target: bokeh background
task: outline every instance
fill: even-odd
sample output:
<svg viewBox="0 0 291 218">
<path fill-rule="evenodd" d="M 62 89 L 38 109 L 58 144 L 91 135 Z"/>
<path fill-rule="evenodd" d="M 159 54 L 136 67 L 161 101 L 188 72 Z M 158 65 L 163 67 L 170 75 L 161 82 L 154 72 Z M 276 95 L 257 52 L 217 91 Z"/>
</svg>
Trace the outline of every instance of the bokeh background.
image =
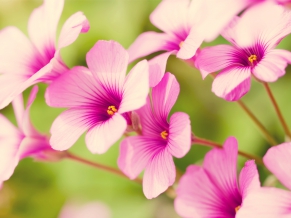
<svg viewBox="0 0 291 218">
<path fill-rule="evenodd" d="M 153 200 L 148 200 L 144 197 L 141 186 L 129 180 L 67 160 L 55 163 L 35 162 L 31 159 L 26 159 L 21 161 L 11 179 L 4 183 L 4 188 L 0 192 L 0 218 L 56 218 L 65 203 L 72 200 L 81 204 L 92 201 L 99 201 L 105 204 L 110 208 L 113 218 L 174 218 L 179 217 L 175 212 L 173 206 L 173 200 L 164 194 Z M 192 129 L 197 136 L 213 140 L 222 143 L 229 136 L 237 136 L 240 150 L 261 156 L 265 153 L 269 145 L 255 125 L 236 103 L 227 102 L 215 96 L 211 91 L 212 78 L 202 79 L 200 73 L 189 65 L 181 60 L 171 56 L 166 70 L 176 75 L 181 87 L 180 96 L 172 112 L 181 111 L 188 113 L 191 117 Z M 86 34 L 82 34 L 75 43 L 62 50 L 62 57 L 69 66 L 82 65 L 86 66 L 85 56 L 89 49 L 99 40 L 116 40 L 127 48 L 141 32 L 152 30 L 159 31 L 149 22 L 149 15 L 161 0 L 66 0 L 63 13 L 58 28 L 58 33 L 67 18 L 77 11 L 83 11 L 91 23 L 91 30 Z M 284 142 L 284 134 L 273 108 L 262 85 L 253 80 L 251 91 L 242 99 L 251 109 L 278 141 Z M 0 29 L 11 25 L 16 26 L 27 34 L 27 24 L 29 16 L 33 9 L 42 4 L 42 0 L 0 0 Z M 45 103 L 44 96 L 46 85 L 41 84 L 37 99 L 31 109 L 31 118 L 34 125 L 43 133 L 48 133 L 52 122 L 62 110 L 48 107 Z M 288 67 L 286 75 L 275 83 L 270 85 L 287 121 L 291 126 L 291 101 L 290 97 L 291 87 L 290 67 Z M 116 161 L 119 153 L 119 142 L 112 146 L 106 154 L 100 155 L 93 155 L 86 149 L 83 136 L 78 141 L 70 150 L 74 153 L 88 159 L 112 166 L 117 167 Z M 189 164 L 202 164 L 204 154 L 210 149 L 196 144 L 184 158 L 175 160 L 177 167 L 183 172 Z M 11 105 L 1 111 L 6 116 L 15 124 L 15 120 Z M 266 170 L 259 166 L 260 174 L 262 183 L 271 178 Z M 290 37 L 286 37 L 278 47 L 291 50 Z M 214 42 L 202 45 L 207 46 L 228 42 L 220 37 Z M 245 159 L 239 157 L 239 169 L 243 166 Z M 30 90 L 29 88 L 24 94 L 26 100 Z"/>
</svg>

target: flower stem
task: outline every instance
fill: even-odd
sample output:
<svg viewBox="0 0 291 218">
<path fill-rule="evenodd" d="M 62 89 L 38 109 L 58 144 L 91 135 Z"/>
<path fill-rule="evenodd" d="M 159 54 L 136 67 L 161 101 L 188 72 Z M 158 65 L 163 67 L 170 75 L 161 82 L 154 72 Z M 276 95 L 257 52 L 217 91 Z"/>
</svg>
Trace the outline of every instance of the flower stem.
<svg viewBox="0 0 291 218">
<path fill-rule="evenodd" d="M 286 135 L 291 139 L 291 134 L 286 122 L 285 121 L 284 117 L 283 116 L 275 99 L 268 84 L 269 83 L 264 82 L 263 84 L 272 103 L 274 107 L 280 121 L 282 126 L 283 126 L 284 130 Z"/>
<path fill-rule="evenodd" d="M 261 131 L 269 143 L 274 146 L 275 145 L 279 144 L 271 135 L 268 131 L 256 117 L 244 103 L 240 100 L 237 101 L 237 102 L 242 109 L 244 110 L 257 126 Z"/>
<path fill-rule="evenodd" d="M 207 146 L 217 148 L 221 148 L 224 147 L 220 144 L 216 142 L 211 141 L 206 139 L 200 138 L 196 136 L 193 135 L 192 139 L 192 143 L 194 144 L 198 144 Z M 238 151 L 238 154 L 248 159 L 252 159 L 256 161 L 256 163 L 263 165 L 265 165 L 264 164 L 261 158 L 254 155 L 249 154 L 241 151 Z"/>
<path fill-rule="evenodd" d="M 66 156 L 65 157 L 71 160 L 87 165 L 101 170 L 109 172 L 109 173 L 117 175 L 122 177 L 125 178 L 130 179 L 127 176 L 117 169 L 116 169 L 112 167 L 108 166 L 98 163 L 87 160 L 81 157 L 80 157 L 68 152 L 66 152 Z M 142 184 L 142 179 L 138 178 L 132 181 L 135 181 L 137 183 Z"/>
</svg>

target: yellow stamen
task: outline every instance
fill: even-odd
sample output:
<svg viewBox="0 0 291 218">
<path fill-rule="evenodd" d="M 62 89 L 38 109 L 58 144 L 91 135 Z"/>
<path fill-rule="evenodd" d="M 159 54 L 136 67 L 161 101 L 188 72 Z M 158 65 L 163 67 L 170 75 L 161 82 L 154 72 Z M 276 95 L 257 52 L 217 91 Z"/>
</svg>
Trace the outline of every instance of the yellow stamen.
<svg viewBox="0 0 291 218">
<path fill-rule="evenodd" d="M 238 211 L 241 207 L 242 206 L 237 206 L 235 209 L 236 214 Z"/>
<path fill-rule="evenodd" d="M 179 45 L 180 49 L 183 45 L 184 43 L 184 41 L 181 41 Z"/>
<path fill-rule="evenodd" d="M 166 131 L 162 131 L 160 135 L 161 135 L 162 138 L 166 140 L 168 135 L 167 131 L 165 130 Z"/>
<path fill-rule="evenodd" d="M 118 111 L 115 106 L 109 106 L 107 110 L 108 115 L 112 116 L 113 115 Z"/>
<path fill-rule="evenodd" d="M 256 61 L 257 61 L 257 56 L 256 55 L 252 55 L 248 57 L 249 62 L 253 65 L 253 62 Z"/>
</svg>

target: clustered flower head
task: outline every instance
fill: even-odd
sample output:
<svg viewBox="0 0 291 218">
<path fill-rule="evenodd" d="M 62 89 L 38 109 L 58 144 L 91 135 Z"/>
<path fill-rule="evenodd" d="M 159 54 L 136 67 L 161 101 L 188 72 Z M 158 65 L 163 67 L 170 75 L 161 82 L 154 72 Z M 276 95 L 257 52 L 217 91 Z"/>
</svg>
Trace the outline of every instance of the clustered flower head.
<svg viewBox="0 0 291 218">
<path fill-rule="evenodd" d="M 85 143 L 89 151 L 94 154 L 103 154 L 122 138 L 117 164 L 122 174 L 132 180 L 142 178 L 143 191 L 146 198 L 152 199 L 172 188 L 176 195 L 174 206 L 177 213 L 184 218 L 291 218 L 291 142 L 285 142 L 269 149 L 263 158 L 263 164 L 290 190 L 285 190 L 273 187 L 261 187 L 259 176 L 255 160 L 247 160 L 237 176 L 237 164 L 238 154 L 247 155 L 239 151 L 237 139 L 229 136 L 222 147 L 217 145 L 205 155 L 202 165 L 190 165 L 183 175 L 175 165 L 174 158 L 183 158 L 191 148 L 191 144 L 200 143 L 210 145 L 192 133 L 190 117 L 185 113 L 171 110 L 179 97 L 180 85 L 175 76 L 180 72 L 171 73 L 166 71 L 167 62 L 170 55 L 174 55 L 182 61 L 186 61 L 199 70 L 203 79 L 211 73 L 214 77 L 212 89 L 215 95 L 229 101 L 237 101 L 250 91 L 252 78 L 268 87 L 268 83 L 276 81 L 285 74 L 285 69 L 291 62 L 291 52 L 275 48 L 291 31 L 291 12 L 288 6 L 291 1 L 281 0 L 222 0 L 218 3 L 213 0 L 163 0 L 150 15 L 150 21 L 163 32 L 147 32 L 140 34 L 127 50 L 117 41 L 98 40 L 87 53 L 86 58 L 87 66 L 75 66 L 70 69 L 61 58 L 60 50 L 74 42 L 80 34 L 88 32 L 90 23 L 82 12 L 75 13 L 64 23 L 56 43 L 56 30 L 64 5 L 64 0 L 44 0 L 43 4 L 31 13 L 28 23 L 29 39 L 15 27 L 7 27 L 0 31 L 0 110 L 12 103 L 17 124 L 16 128 L 4 115 L 0 114 L 0 189 L 10 177 L 21 159 L 28 157 L 44 161 L 56 161 L 69 156 L 68 149 L 85 133 Z M 53 121 L 49 135 L 39 133 L 30 121 L 30 109 L 36 97 L 38 89 L 37 83 L 46 83 L 45 100 L 48 106 L 66 109 Z M 164 52 L 149 60 L 141 60 L 127 73 L 129 63 L 159 51 Z M 206 46 L 215 39 L 220 35 L 230 43 L 224 45 Z M 290 141 L 291 135 L 276 104 L 274 105 Z M 22 92 L 33 85 L 25 108 L 23 101 Z M 77 212 L 87 217 L 93 207 Z M 81 217 L 72 215 L 72 210 L 67 210 L 61 217 Z M 190 103 L 190 107 L 195 107 L 195 103 Z"/>
</svg>

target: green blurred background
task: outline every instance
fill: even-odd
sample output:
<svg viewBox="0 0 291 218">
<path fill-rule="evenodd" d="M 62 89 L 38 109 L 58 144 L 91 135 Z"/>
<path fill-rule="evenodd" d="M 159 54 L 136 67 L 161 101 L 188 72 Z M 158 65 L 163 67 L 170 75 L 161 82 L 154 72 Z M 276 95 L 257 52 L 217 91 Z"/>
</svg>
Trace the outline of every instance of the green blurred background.
<svg viewBox="0 0 291 218">
<path fill-rule="evenodd" d="M 164 194 L 153 200 L 148 200 L 144 197 L 141 186 L 129 180 L 67 160 L 56 163 L 47 163 L 35 162 L 29 158 L 21 161 L 10 180 L 5 183 L 3 188 L 0 192 L 0 218 L 57 218 L 62 206 L 71 199 L 81 203 L 92 201 L 99 201 L 105 203 L 111 209 L 113 218 L 174 218 L 179 217 L 174 210 L 172 200 Z M 199 72 L 181 60 L 171 57 L 166 70 L 176 75 L 181 87 L 180 96 L 173 110 L 187 112 L 191 118 L 193 132 L 198 136 L 222 143 L 229 136 L 237 137 L 240 149 L 247 152 L 261 156 L 265 153 L 269 146 L 258 129 L 236 103 L 227 102 L 215 96 L 211 91 L 212 78 L 207 78 L 203 81 Z M 91 30 L 86 34 L 81 34 L 77 41 L 62 51 L 62 56 L 65 62 L 71 67 L 77 65 L 86 65 L 85 58 L 86 53 L 99 39 L 119 41 L 126 49 L 141 32 L 152 30 L 159 31 L 148 20 L 149 15 L 161 0 L 66 0 L 63 13 L 58 28 L 58 33 L 64 22 L 69 16 L 78 11 L 83 11 L 91 23 Z M 242 99 L 252 110 L 278 141 L 284 142 L 284 133 L 262 85 L 253 80 L 251 91 Z M 27 24 L 29 16 L 33 9 L 42 4 L 41 0 L 0 0 L 0 29 L 10 25 L 16 26 L 27 34 Z M 46 86 L 41 84 L 37 99 L 31 109 L 31 118 L 34 125 L 43 133 L 48 133 L 52 122 L 62 110 L 50 108 L 46 105 L 43 97 Z M 291 79 L 289 66 L 286 75 L 275 83 L 270 85 L 288 123 L 291 124 L 290 83 Z M 71 151 L 85 158 L 115 167 L 119 151 L 118 143 L 111 147 L 107 153 L 102 155 L 93 155 L 86 149 L 83 136 L 76 142 Z M 195 163 L 200 164 L 209 148 L 195 145 L 183 159 L 175 159 L 177 167 L 183 172 L 188 165 Z M 11 106 L 1 111 L 15 124 L 15 120 Z M 280 43 L 279 48 L 291 49 L 290 37 L 288 37 Z M 264 168 L 259 167 L 262 183 L 268 175 Z M 202 45 L 206 46 L 227 42 L 219 37 L 214 43 Z M 243 166 L 245 159 L 239 158 L 239 169 Z M 24 94 L 26 100 L 30 89 L 29 88 Z"/>
</svg>

